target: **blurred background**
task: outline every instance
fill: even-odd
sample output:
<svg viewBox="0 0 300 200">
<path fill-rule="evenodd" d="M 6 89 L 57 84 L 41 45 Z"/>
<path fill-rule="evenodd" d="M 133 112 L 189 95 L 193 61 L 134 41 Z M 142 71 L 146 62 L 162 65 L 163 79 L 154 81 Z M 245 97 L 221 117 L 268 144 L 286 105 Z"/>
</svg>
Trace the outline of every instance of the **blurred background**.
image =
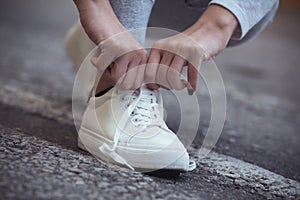
<svg viewBox="0 0 300 200">
<path fill-rule="evenodd" d="M 216 60 L 224 80 L 228 98 L 227 115 L 226 121 L 222 136 L 215 149 L 219 153 L 229 155 L 260 166 L 289 178 L 300 181 L 300 136 L 299 132 L 300 124 L 300 91 L 300 68 L 299 63 L 300 53 L 299 44 L 300 28 L 299 24 L 300 16 L 300 0 L 282 0 L 277 14 L 272 24 L 259 36 L 240 46 L 226 49 Z M 24 132 L 59 144 L 71 148 L 76 148 L 76 133 L 73 127 L 57 130 L 41 120 L 24 119 L 13 111 L 14 107 L 22 108 L 26 106 L 21 97 L 25 95 L 32 97 L 32 102 L 46 100 L 65 106 L 71 113 L 71 102 L 72 86 L 75 75 L 71 64 L 64 51 L 64 37 L 69 29 L 78 19 L 77 10 L 71 0 L 51 0 L 46 1 L 36 0 L 2 0 L 0 10 L 0 124 L 12 128 L 20 127 Z M 178 29 L 185 20 L 194 20 L 197 15 L 197 9 L 191 8 L 182 1 L 168 0 L 157 0 L 150 22 L 150 26 L 159 26 Z M 209 118 L 205 116 L 198 133 L 199 141 L 205 134 Z M 168 118 L 169 126 L 176 128 L 177 118 Z M 200 106 L 208 108 L 209 102 L 205 97 Z M 45 126 L 53 128 L 51 132 L 45 130 Z M 179 18 L 179 8 L 184 17 Z M 10 94 L 14 99 L 7 100 Z M 168 8 L 171 3 L 173 8 Z M 196 147 L 200 143 L 195 142 Z M 169 112 L 168 116 L 172 116 Z"/>
</svg>

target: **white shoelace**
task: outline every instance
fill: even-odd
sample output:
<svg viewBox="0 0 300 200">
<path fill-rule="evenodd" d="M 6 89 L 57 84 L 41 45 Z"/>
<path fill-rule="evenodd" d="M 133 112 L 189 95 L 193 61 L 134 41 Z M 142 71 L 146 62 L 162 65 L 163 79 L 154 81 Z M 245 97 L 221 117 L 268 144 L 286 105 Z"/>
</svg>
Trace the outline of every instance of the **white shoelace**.
<svg viewBox="0 0 300 200">
<path fill-rule="evenodd" d="M 157 104 L 157 98 L 153 92 L 148 90 L 139 89 L 139 95 L 137 91 L 127 93 L 127 94 L 122 97 L 122 101 L 128 101 L 127 108 L 127 112 L 124 112 L 120 119 L 115 132 L 113 147 L 111 147 L 105 143 L 98 148 L 102 153 L 111 158 L 116 162 L 126 166 L 134 171 L 134 168 L 121 156 L 115 152 L 115 150 L 118 144 L 122 129 L 126 126 L 127 120 L 129 117 L 133 124 L 134 124 L 138 127 L 140 127 L 142 131 L 148 127 L 152 122 L 152 112 Z"/>
<path fill-rule="evenodd" d="M 141 90 L 141 94 L 139 100 L 130 115 L 131 115 L 130 118 L 132 122 L 132 123 L 141 128 L 144 129 L 151 124 L 153 120 L 152 113 L 154 111 L 155 107 L 158 103 L 157 102 L 157 98 L 152 91 L 145 90 Z M 155 113 L 154 115 L 154 119 L 156 117 Z"/>
</svg>

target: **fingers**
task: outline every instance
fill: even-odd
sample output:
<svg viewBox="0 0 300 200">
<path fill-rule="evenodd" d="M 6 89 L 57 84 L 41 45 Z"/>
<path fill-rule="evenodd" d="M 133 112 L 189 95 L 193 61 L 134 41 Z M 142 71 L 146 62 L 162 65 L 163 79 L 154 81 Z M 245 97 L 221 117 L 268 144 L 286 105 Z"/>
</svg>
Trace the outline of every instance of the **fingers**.
<svg viewBox="0 0 300 200">
<path fill-rule="evenodd" d="M 137 66 L 138 69 L 136 79 L 133 86 L 133 89 L 136 89 L 141 87 L 144 81 L 145 68 L 147 60 L 147 56 L 144 56 L 140 63 L 139 62 L 139 66 Z"/>
<path fill-rule="evenodd" d="M 186 60 L 179 56 L 174 53 L 161 50 L 153 49 L 150 54 L 147 65 L 145 71 L 145 79 L 147 86 L 151 89 L 157 89 L 161 86 L 168 89 L 173 89 L 180 90 L 185 88 L 188 84 L 186 80 L 181 80 L 181 75 L 183 67 L 188 63 Z M 190 63 L 191 70 L 190 73 L 196 73 L 194 74 L 190 74 L 191 80 L 195 89 L 196 88 L 195 84 L 197 84 L 198 78 L 198 71 L 194 69 Z"/>
<path fill-rule="evenodd" d="M 193 91 L 196 91 L 198 83 L 198 76 L 200 71 L 200 67 L 205 55 L 203 53 L 201 49 L 200 53 L 195 53 L 190 55 L 188 66 L 188 83 L 189 81 L 191 88 L 192 86 Z M 194 52 L 196 52 L 195 50 Z"/>
<path fill-rule="evenodd" d="M 160 87 L 156 84 L 156 77 L 158 66 L 160 62 L 161 58 L 161 55 L 159 51 L 160 50 L 152 49 L 149 56 L 145 70 L 145 81 L 149 89 L 153 89 L 154 90 L 159 88 Z"/>
<path fill-rule="evenodd" d="M 123 81 L 120 86 L 121 86 L 122 89 L 131 90 L 129 89 L 134 89 L 134 87 L 138 70 L 138 68 L 139 62 L 135 61 L 133 61 L 128 64 L 126 74 L 124 74 L 125 76 Z"/>
<path fill-rule="evenodd" d="M 161 40 L 155 43 L 152 48 L 147 60 L 147 53 L 145 49 L 137 49 L 116 57 L 117 52 L 124 52 L 120 50 L 128 49 L 124 45 L 120 47 L 120 43 L 115 44 L 116 48 L 112 49 L 106 49 L 103 47 L 111 48 L 111 45 L 101 45 L 104 49 L 97 51 L 92 58 L 92 62 L 99 70 L 103 74 L 109 65 L 114 62 L 113 67 L 109 70 L 113 82 L 124 89 L 138 89 L 144 81 L 150 89 L 157 89 L 161 86 L 170 89 L 180 90 L 186 87 L 195 91 L 197 87 L 200 65 L 203 59 L 203 50 L 194 42 L 188 39 L 177 36 L 178 37 L 172 37 Z M 188 64 L 188 81 L 181 79 L 182 68 Z M 148 63 L 145 68 L 144 63 Z"/>
<path fill-rule="evenodd" d="M 144 65 L 146 62 L 147 57 L 145 53 L 145 51 L 135 51 L 122 56 L 115 61 L 115 65 L 114 66 L 111 70 L 111 76 L 113 79 L 116 85 L 120 88 L 129 90 L 130 89 L 136 89 L 140 87 L 141 86 L 144 79 Z"/>
<path fill-rule="evenodd" d="M 98 44 L 98 48 L 95 52 L 91 59 L 92 64 L 97 67 L 100 75 L 104 75 L 109 79 L 105 79 L 111 81 L 113 85 L 117 85 L 124 89 L 135 89 L 140 86 L 143 80 L 144 76 L 144 69 L 138 66 L 145 63 L 147 59 L 147 51 L 133 38 L 131 34 L 126 31 L 122 32 L 123 33 L 116 34 Z M 106 73 L 107 70 L 111 73 Z M 108 70 L 108 66 L 111 66 Z M 115 63 L 112 65 L 110 64 Z"/>
<path fill-rule="evenodd" d="M 174 56 L 175 55 L 169 52 L 164 51 L 163 54 L 162 58 L 158 67 L 156 74 L 156 83 L 168 89 L 172 89 L 167 79 L 167 74 L 169 66 L 170 66 Z"/>
<path fill-rule="evenodd" d="M 181 79 L 180 77 L 182 72 L 182 70 L 186 63 L 186 61 L 182 58 L 178 56 L 175 56 L 168 70 L 167 75 L 167 80 L 171 88 L 172 89 L 179 90 L 184 89 L 187 85 L 186 81 Z"/>
<path fill-rule="evenodd" d="M 193 89 L 191 90 L 196 91 L 198 83 L 198 79 L 199 69 L 200 64 L 199 63 L 198 67 L 196 67 L 190 63 L 188 63 L 188 82 L 191 84 L 189 85 L 193 88 L 187 88 L 189 89 Z"/>
</svg>

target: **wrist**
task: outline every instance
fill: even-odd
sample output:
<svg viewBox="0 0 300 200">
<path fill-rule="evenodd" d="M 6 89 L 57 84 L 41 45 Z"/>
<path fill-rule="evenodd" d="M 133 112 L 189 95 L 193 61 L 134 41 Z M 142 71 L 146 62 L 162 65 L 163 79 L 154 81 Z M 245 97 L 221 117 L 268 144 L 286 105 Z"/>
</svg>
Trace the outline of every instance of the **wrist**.
<svg viewBox="0 0 300 200">
<path fill-rule="evenodd" d="M 222 33 L 226 33 L 231 37 L 234 32 L 237 28 L 239 24 L 237 19 L 233 13 L 227 9 L 221 6 L 216 4 L 213 4 L 209 6 L 207 10 L 208 13 L 208 17 L 216 15 L 215 16 L 217 17 L 213 17 L 212 23 L 221 30 L 224 32 Z"/>
<path fill-rule="evenodd" d="M 213 30 L 221 33 L 229 37 L 231 37 L 234 32 L 238 26 L 238 21 L 237 19 L 230 11 L 223 7 L 215 4 L 211 4 L 206 10 L 194 25 L 185 31 L 188 34 L 192 34 L 190 33 L 195 32 L 201 28 L 205 28 Z"/>
<path fill-rule="evenodd" d="M 208 57 L 214 56 L 221 52 L 226 46 L 228 42 L 238 25 L 238 22 L 235 16 L 228 10 L 218 5 L 212 4 L 206 10 L 194 25 L 193 25 L 185 31 L 183 33 L 188 35 L 201 45 L 201 46 L 206 52 Z"/>
</svg>

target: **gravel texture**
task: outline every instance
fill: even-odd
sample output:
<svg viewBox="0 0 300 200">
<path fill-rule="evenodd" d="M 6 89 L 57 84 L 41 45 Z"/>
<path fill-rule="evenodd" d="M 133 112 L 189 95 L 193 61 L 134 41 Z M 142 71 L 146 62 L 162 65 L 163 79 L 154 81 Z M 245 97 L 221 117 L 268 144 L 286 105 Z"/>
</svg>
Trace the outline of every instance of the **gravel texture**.
<svg viewBox="0 0 300 200">
<path fill-rule="evenodd" d="M 3 199 L 112 199 L 214 199 L 219 199 L 261 198 L 262 196 L 250 193 L 245 190 L 237 189 L 233 189 L 223 184 L 218 184 L 222 177 L 218 178 L 214 175 L 206 172 L 202 172 L 199 168 L 194 172 L 182 174 L 178 177 L 169 179 L 151 176 L 131 171 L 111 165 L 102 163 L 93 157 L 83 152 L 68 150 L 49 142 L 32 137 L 27 136 L 17 131 L 0 126 L 0 150 L 1 154 L 0 167 L 0 192 Z"/>
</svg>

